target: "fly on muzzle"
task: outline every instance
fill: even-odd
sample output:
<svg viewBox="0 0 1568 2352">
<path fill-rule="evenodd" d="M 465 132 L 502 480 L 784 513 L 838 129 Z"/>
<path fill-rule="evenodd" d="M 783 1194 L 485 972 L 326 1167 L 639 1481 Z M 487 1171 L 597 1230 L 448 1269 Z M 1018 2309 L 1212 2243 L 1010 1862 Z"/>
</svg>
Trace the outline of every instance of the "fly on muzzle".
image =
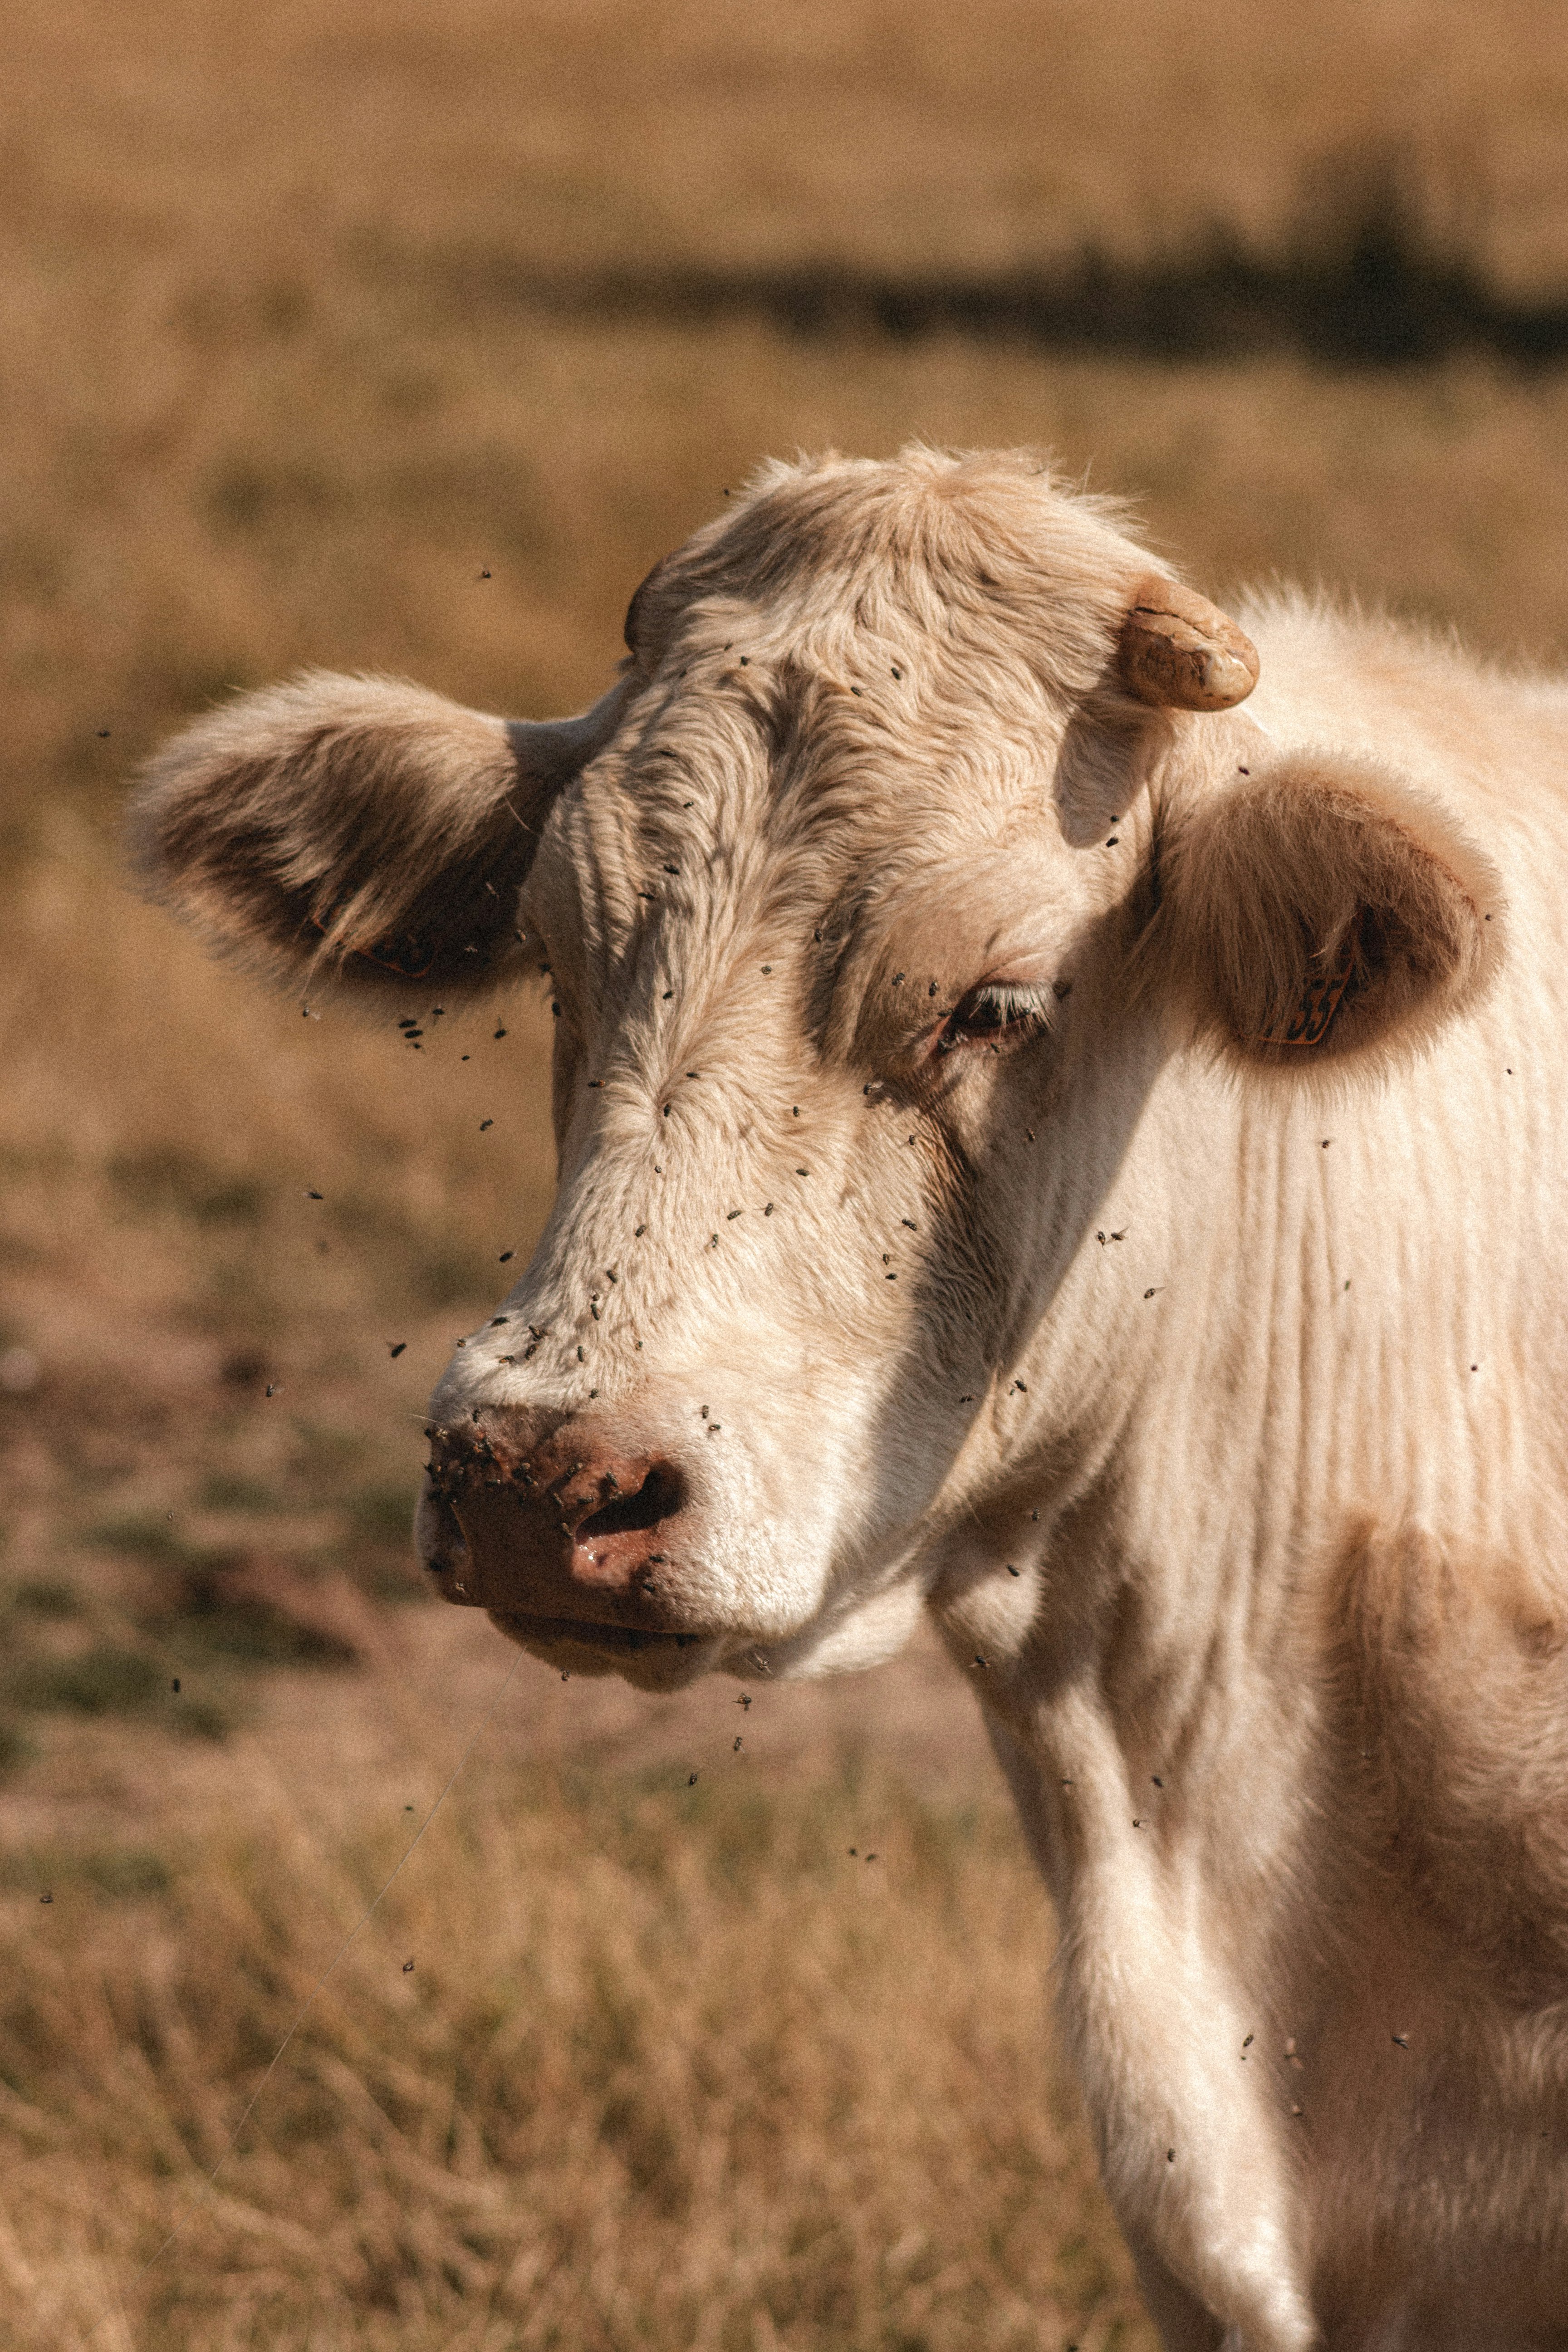
<svg viewBox="0 0 1568 2352">
<path fill-rule="evenodd" d="M 567 1620 L 645 1633 L 669 1631 L 668 1612 L 660 1605 L 658 1570 L 668 1562 L 689 1500 L 689 1481 L 667 1453 L 629 1451 L 596 1421 L 515 1408 L 494 1408 L 471 1420 L 431 1432 L 427 1562 L 447 1599 L 510 1616 Z"/>
</svg>

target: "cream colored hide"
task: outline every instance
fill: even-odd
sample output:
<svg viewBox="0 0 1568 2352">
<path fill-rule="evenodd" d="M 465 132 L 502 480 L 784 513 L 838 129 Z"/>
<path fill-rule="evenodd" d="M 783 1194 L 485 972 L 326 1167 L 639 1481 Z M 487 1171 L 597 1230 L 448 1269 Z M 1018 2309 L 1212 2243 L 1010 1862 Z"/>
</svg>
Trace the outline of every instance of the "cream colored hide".
<svg viewBox="0 0 1568 2352">
<path fill-rule="evenodd" d="M 666 1690 L 709 1671 L 779 1677 L 873 1664 L 929 1610 L 985 1713 L 1060 1916 L 1059 2004 L 1113 2200 L 1168 2346 L 1267 2352 L 1568 2345 L 1568 1231 L 1563 1223 L 1568 688 L 1481 669 L 1384 624 L 1287 599 L 1228 618 L 1161 572 L 1106 506 L 1066 493 L 1027 456 L 951 458 L 915 449 L 894 463 L 777 466 L 644 583 L 621 681 L 585 720 L 510 729 L 405 687 L 312 677 L 201 719 L 154 764 L 136 820 L 153 882 L 232 953 L 410 1013 L 441 992 L 548 966 L 556 1005 L 560 1195 L 532 1262 L 437 1391 L 422 1538 L 437 1586 L 557 1666 Z"/>
</svg>

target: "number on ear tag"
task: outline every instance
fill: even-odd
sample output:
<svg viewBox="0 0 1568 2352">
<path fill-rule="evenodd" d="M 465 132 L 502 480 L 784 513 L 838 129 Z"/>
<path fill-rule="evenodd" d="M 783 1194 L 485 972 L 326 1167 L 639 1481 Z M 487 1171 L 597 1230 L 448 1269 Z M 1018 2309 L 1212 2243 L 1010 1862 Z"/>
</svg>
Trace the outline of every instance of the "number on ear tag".
<svg viewBox="0 0 1568 2352">
<path fill-rule="evenodd" d="M 1313 1045 L 1321 1042 L 1327 1034 L 1341 1003 L 1350 987 L 1355 965 L 1357 933 L 1353 924 L 1345 935 L 1331 966 L 1320 977 L 1310 982 L 1292 1014 L 1279 1019 L 1259 1035 L 1258 1042 L 1283 1045 Z"/>
</svg>

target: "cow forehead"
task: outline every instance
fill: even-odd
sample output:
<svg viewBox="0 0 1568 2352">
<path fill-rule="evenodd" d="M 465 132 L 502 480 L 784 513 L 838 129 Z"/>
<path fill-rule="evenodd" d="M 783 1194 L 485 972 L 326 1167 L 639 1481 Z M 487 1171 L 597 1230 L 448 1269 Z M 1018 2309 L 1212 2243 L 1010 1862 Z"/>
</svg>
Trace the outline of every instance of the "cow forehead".
<svg viewBox="0 0 1568 2352">
<path fill-rule="evenodd" d="M 794 627 L 789 615 L 703 605 L 690 611 L 658 671 L 631 700 L 616 735 L 566 793 L 556 834 L 569 838 L 571 858 L 616 875 L 659 875 L 687 849 L 710 861 L 710 877 L 787 861 L 827 903 L 857 886 L 869 866 L 974 855 L 1004 836 L 1059 840 L 1051 781 L 1068 712 L 1020 647 L 999 644 L 984 656 L 907 632 L 894 649 L 859 629 L 848 646 L 823 626 Z"/>
<path fill-rule="evenodd" d="M 1002 452 L 960 458 L 914 447 L 892 461 L 826 460 L 764 467 L 726 515 L 695 534 L 639 591 L 636 625 L 638 658 L 656 664 L 691 637 L 693 615 L 711 616 L 737 656 L 749 653 L 738 632 L 765 614 L 795 642 L 809 638 L 818 657 L 884 651 L 892 664 L 922 646 L 994 656 L 1008 643 L 1028 651 L 1037 673 L 1070 695 L 1090 684 L 1133 578 L 1148 570 L 1148 556 L 1115 526 L 1122 516 L 1113 504 L 1061 488 L 1035 452 Z"/>
<path fill-rule="evenodd" d="M 637 942 L 662 937 L 672 953 L 700 953 L 705 963 L 816 950 L 912 955 L 937 976 L 1037 961 L 1042 939 L 1093 899 L 1092 883 L 1063 836 L 1051 786 L 1059 727 L 1041 707 L 978 709 L 947 732 L 881 721 L 871 697 L 759 658 L 741 673 L 731 667 L 716 679 L 684 678 L 646 715 L 634 710 L 623 736 L 568 790 L 549 825 L 527 899 L 535 919 L 574 965 L 577 942 L 589 964 L 624 966 Z"/>
<path fill-rule="evenodd" d="M 831 460 L 764 469 L 737 505 L 658 567 L 633 602 L 634 665 L 647 688 L 633 727 L 646 756 L 659 751 L 677 767 L 693 735 L 721 743 L 728 729 L 752 724 L 776 755 L 771 772 L 797 793 L 804 782 L 824 791 L 889 753 L 910 755 L 939 774 L 979 736 L 1037 739 L 1105 680 L 1132 581 L 1147 573 L 1150 558 L 1114 526 L 1107 505 L 1058 488 L 1034 452 L 958 459 L 918 448 L 888 462 Z"/>
<path fill-rule="evenodd" d="M 893 924 L 948 931 L 949 963 L 985 959 L 994 933 L 1027 929 L 1028 907 L 1073 906 L 1094 890 L 1063 838 L 1052 792 L 1057 756 L 1074 709 L 1106 675 L 1131 571 L 1148 563 L 1090 502 L 1062 496 L 1032 460 L 943 461 L 918 453 L 895 463 L 774 469 L 734 511 L 662 565 L 636 600 L 633 691 L 615 738 L 557 802 L 525 901 L 584 977 L 646 967 L 648 939 L 679 933 L 706 967 L 801 943 L 824 927 L 859 937 Z"/>
</svg>

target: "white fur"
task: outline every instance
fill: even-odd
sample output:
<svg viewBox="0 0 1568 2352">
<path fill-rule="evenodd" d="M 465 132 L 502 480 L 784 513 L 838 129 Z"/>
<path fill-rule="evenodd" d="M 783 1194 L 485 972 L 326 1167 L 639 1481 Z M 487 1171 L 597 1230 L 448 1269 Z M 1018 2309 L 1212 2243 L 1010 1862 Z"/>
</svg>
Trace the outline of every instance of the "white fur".
<svg viewBox="0 0 1568 2352">
<path fill-rule="evenodd" d="M 680 1459 L 692 1486 L 687 1540 L 659 1586 L 670 1619 L 703 1628 L 700 1654 L 638 1675 L 838 1670 L 885 1656 L 929 1605 L 984 1709 L 1060 1916 L 1060 2009 L 1114 2200 L 1168 2346 L 1251 2352 L 1544 2346 L 1568 2332 L 1568 1854 L 1551 1831 L 1568 1793 L 1568 1244 L 1564 1225 L 1568 687 L 1489 673 L 1384 625 L 1287 600 L 1243 614 L 1261 654 L 1260 721 L 1132 711 L 1111 677 L 1119 598 L 1148 557 L 1024 459 L 948 461 L 914 452 L 896 466 L 780 468 L 658 574 L 658 623 L 617 734 L 553 803 L 520 912 L 548 946 L 561 1006 L 558 1202 L 506 1314 L 458 1353 L 432 1409 L 448 1427 L 499 1407 L 537 1408 Z M 1374 984 L 1360 999 L 1359 1061 L 1268 1055 L 1166 1017 L 1156 846 L 1258 766 L 1310 763 L 1436 871 L 1472 932 L 1414 1028 L 1422 942 L 1402 981 L 1400 1027 L 1380 1042 Z M 1014 1053 L 926 1055 L 923 1029 L 986 978 L 1062 985 L 1050 1034 Z M 1203 983 L 1186 940 L 1183 1005 Z"/>
</svg>

